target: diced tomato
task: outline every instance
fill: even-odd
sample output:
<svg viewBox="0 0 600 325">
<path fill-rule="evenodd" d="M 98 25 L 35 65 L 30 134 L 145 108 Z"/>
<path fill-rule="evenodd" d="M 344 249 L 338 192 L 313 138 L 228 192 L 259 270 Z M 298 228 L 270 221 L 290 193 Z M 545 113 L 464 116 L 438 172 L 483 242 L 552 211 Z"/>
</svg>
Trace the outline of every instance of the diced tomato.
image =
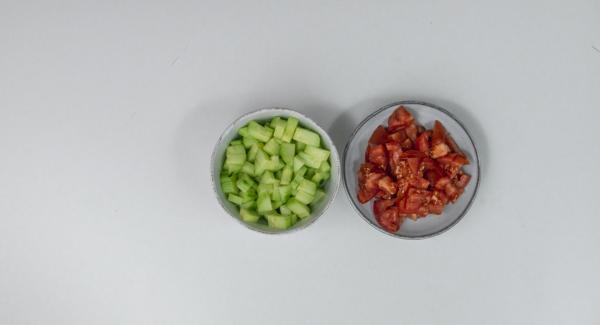
<svg viewBox="0 0 600 325">
<path fill-rule="evenodd" d="M 415 142 L 418 135 L 418 131 L 417 126 L 413 123 L 412 123 L 405 129 L 407 137 L 412 141 Z"/>
<path fill-rule="evenodd" d="M 404 219 L 400 217 L 398 212 L 398 208 L 394 207 L 390 207 L 383 212 L 377 220 L 378 222 L 386 231 L 394 233 L 398 231 L 400 226 Z"/>
<path fill-rule="evenodd" d="M 434 185 L 435 188 L 438 189 L 442 190 L 446 188 L 446 185 L 450 183 L 451 181 L 451 179 L 449 177 L 445 176 L 443 176 L 436 181 Z"/>
<path fill-rule="evenodd" d="M 405 131 L 402 129 L 388 135 L 387 138 L 388 141 L 392 141 L 400 143 L 404 142 L 407 137 Z"/>
<path fill-rule="evenodd" d="M 421 177 L 412 177 L 409 181 L 409 185 L 419 189 L 426 189 L 429 187 L 430 183 L 428 180 Z"/>
<path fill-rule="evenodd" d="M 434 127 L 433 128 L 431 142 L 432 146 L 434 146 L 441 143 L 445 143 L 446 137 L 446 130 L 442 124 L 442 123 L 436 120 L 434 123 Z"/>
<path fill-rule="evenodd" d="M 451 153 L 437 159 L 437 161 L 446 174 L 451 178 L 455 177 L 462 166 L 469 163 L 468 159 L 464 155 L 457 153 Z"/>
<path fill-rule="evenodd" d="M 379 199 L 374 202 L 373 207 L 373 211 L 376 216 L 378 216 L 390 207 L 394 206 L 395 202 L 395 199 Z"/>
<path fill-rule="evenodd" d="M 372 145 L 378 145 L 383 144 L 386 142 L 388 135 L 386 128 L 380 125 L 375 130 L 371 136 L 369 140 L 369 144 Z"/>
<path fill-rule="evenodd" d="M 406 138 L 401 144 L 402 149 L 408 150 L 413 148 L 413 142 L 408 138 Z"/>
<path fill-rule="evenodd" d="M 429 141 L 430 143 L 431 132 L 427 131 L 422 133 L 417 137 L 415 145 L 416 145 L 417 149 L 418 150 L 425 154 L 429 155 L 430 145 Z"/>
<path fill-rule="evenodd" d="M 407 192 L 409 188 L 409 181 L 405 178 L 400 178 L 397 182 L 397 197 L 400 198 L 404 197 Z"/>
<path fill-rule="evenodd" d="M 366 163 L 362 164 L 358 174 L 359 187 L 358 198 L 362 204 L 374 199 L 373 210 L 378 223 L 387 231 L 396 232 L 406 216 L 415 220 L 430 214 L 442 214 L 446 204 L 457 201 L 472 177 L 462 172 L 462 166 L 470 162 L 447 132 L 441 122 L 435 121 L 433 130 L 427 130 L 416 122 L 410 112 L 400 105 L 388 119 L 388 128 L 380 126 L 375 129 L 369 140 L 369 145 L 365 153 Z"/>
<path fill-rule="evenodd" d="M 384 176 L 378 180 L 378 186 L 380 190 L 384 192 L 384 197 L 390 197 L 397 193 L 397 187 L 396 183 L 392 180 L 392 178 L 388 176 Z"/>
<path fill-rule="evenodd" d="M 367 202 L 373 198 L 374 198 L 376 193 L 367 191 L 363 189 L 360 189 L 358 192 L 357 197 L 359 202 L 363 204 L 367 203 Z"/>
<path fill-rule="evenodd" d="M 387 155 L 385 147 L 383 144 L 377 144 L 379 145 L 375 145 L 369 146 L 367 150 L 368 154 L 368 161 L 374 164 L 384 170 L 387 168 Z"/>
<path fill-rule="evenodd" d="M 468 184 L 471 178 L 471 176 L 467 174 L 462 173 L 458 175 L 458 179 L 456 180 L 455 185 L 460 188 L 465 188 Z"/>
<path fill-rule="evenodd" d="M 432 146 L 431 151 L 431 157 L 435 159 L 442 157 L 446 155 L 451 151 L 449 146 L 445 143 L 439 143 Z"/>
<path fill-rule="evenodd" d="M 406 110 L 403 106 L 399 106 L 391 115 L 388 120 L 388 129 L 393 130 L 404 128 L 408 127 L 414 120 L 412 114 Z"/>
</svg>

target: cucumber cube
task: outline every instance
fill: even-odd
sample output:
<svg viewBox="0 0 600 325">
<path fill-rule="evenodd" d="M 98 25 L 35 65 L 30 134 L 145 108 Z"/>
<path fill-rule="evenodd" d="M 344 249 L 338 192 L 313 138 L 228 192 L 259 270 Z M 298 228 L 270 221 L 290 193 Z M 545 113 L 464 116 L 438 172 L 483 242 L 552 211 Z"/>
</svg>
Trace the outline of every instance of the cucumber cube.
<svg viewBox="0 0 600 325">
<path fill-rule="evenodd" d="M 257 205 L 257 209 L 258 213 L 263 214 L 273 210 L 269 193 L 262 193 L 258 195 Z"/>
<path fill-rule="evenodd" d="M 256 222 L 258 221 L 260 217 L 256 212 L 249 209 L 243 208 L 241 208 L 240 211 L 240 215 L 243 221 L 246 222 Z"/>
<path fill-rule="evenodd" d="M 311 181 L 304 179 L 299 182 L 298 189 L 296 190 L 305 192 L 311 195 L 313 195 L 315 194 L 317 189 L 317 185 Z"/>
<path fill-rule="evenodd" d="M 311 146 L 307 146 L 304 150 L 305 153 L 314 158 L 314 159 L 322 162 L 328 159 L 330 155 L 330 151 L 328 150 L 323 149 Z M 319 168 L 321 166 L 319 166 L 315 168 Z"/>
<path fill-rule="evenodd" d="M 312 168 L 319 168 L 322 162 L 323 161 L 319 160 L 316 159 L 312 156 L 304 152 L 300 152 L 298 155 L 299 158 L 308 166 Z"/>
<path fill-rule="evenodd" d="M 231 193 L 228 196 L 228 200 L 233 203 L 239 206 L 240 205 L 243 203 L 243 198 L 235 194 Z"/>
<path fill-rule="evenodd" d="M 294 159 L 295 151 L 295 144 L 291 143 L 282 143 L 280 147 L 280 151 L 279 153 L 283 161 L 287 164 L 292 164 Z"/>
<path fill-rule="evenodd" d="M 291 180 L 293 175 L 293 171 L 291 166 L 287 165 L 283 168 L 281 175 L 280 181 L 282 185 L 286 185 L 290 183 Z"/>
<path fill-rule="evenodd" d="M 314 196 L 310 194 L 299 189 L 298 189 L 297 193 L 294 196 L 295 199 L 300 202 L 306 205 L 310 204 L 313 201 L 314 197 Z"/>
<path fill-rule="evenodd" d="M 320 145 L 320 136 L 316 133 L 312 131 L 299 127 L 297 127 L 293 137 L 294 140 L 298 142 L 305 143 L 305 144 L 310 146 L 319 147 Z"/>
<path fill-rule="evenodd" d="M 269 226 L 278 229 L 286 229 L 290 227 L 291 227 L 292 223 L 290 222 L 292 221 L 290 216 L 279 215 L 279 214 L 274 213 L 272 214 L 265 215 Z"/>
<path fill-rule="evenodd" d="M 304 204 L 300 202 L 293 198 L 292 198 L 286 203 L 286 207 L 299 217 L 302 218 L 308 217 L 310 214 L 310 209 Z"/>
<path fill-rule="evenodd" d="M 305 164 L 303 160 L 296 156 L 293 160 L 293 171 L 295 172 L 304 166 L 304 164 Z"/>
<path fill-rule="evenodd" d="M 278 155 L 280 150 L 280 146 L 276 141 L 274 138 L 272 138 L 264 145 L 263 150 L 267 153 L 273 156 L 274 155 Z"/>
<path fill-rule="evenodd" d="M 289 143 L 292 139 L 294 135 L 298 125 L 298 120 L 290 116 L 287 120 L 283 135 L 281 138 L 282 141 L 287 142 Z"/>
<path fill-rule="evenodd" d="M 268 141 L 272 136 L 273 131 L 271 128 L 265 127 L 261 125 L 254 121 L 251 121 L 248 125 L 248 134 L 257 140 L 264 143 Z"/>
</svg>

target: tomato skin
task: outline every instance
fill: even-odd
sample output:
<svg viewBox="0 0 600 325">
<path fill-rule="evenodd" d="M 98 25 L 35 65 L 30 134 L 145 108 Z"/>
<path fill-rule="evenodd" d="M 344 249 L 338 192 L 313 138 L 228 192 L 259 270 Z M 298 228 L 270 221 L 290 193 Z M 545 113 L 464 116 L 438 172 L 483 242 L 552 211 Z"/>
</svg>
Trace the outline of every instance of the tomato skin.
<svg viewBox="0 0 600 325">
<path fill-rule="evenodd" d="M 451 153 L 437 159 L 437 161 L 446 174 L 451 178 L 454 178 L 458 173 L 462 166 L 469 163 L 468 159 L 464 155 L 457 153 Z"/>
<path fill-rule="evenodd" d="M 429 131 L 425 131 L 418 136 L 415 144 L 418 150 L 423 153 L 427 155 L 429 155 L 430 147 L 430 142 L 431 132 Z"/>
<path fill-rule="evenodd" d="M 420 189 L 426 189 L 429 187 L 430 183 L 428 180 L 420 177 L 414 177 L 409 180 L 409 184 L 415 188 Z"/>
<path fill-rule="evenodd" d="M 371 200 L 373 198 L 374 198 L 377 193 L 373 192 L 370 192 L 363 189 L 362 189 L 360 190 L 359 190 L 357 195 L 358 201 L 362 204 L 364 204 Z"/>
<path fill-rule="evenodd" d="M 444 156 L 450 153 L 451 150 L 449 146 L 445 143 L 439 143 L 435 145 L 433 145 L 433 146 L 430 153 L 432 158 L 436 159 Z"/>
<path fill-rule="evenodd" d="M 388 161 L 387 157 L 387 153 L 384 145 L 382 144 L 378 144 L 380 145 L 373 145 L 368 147 L 367 151 L 368 161 L 374 164 L 384 170 L 387 168 Z"/>
<path fill-rule="evenodd" d="M 373 207 L 373 211 L 375 215 L 376 216 L 377 216 L 381 215 L 384 211 L 390 207 L 394 206 L 396 200 L 392 199 L 379 199 L 374 202 Z"/>
<path fill-rule="evenodd" d="M 432 133 L 431 142 L 432 146 L 434 146 L 441 143 L 445 143 L 446 138 L 446 134 L 447 132 L 442 123 L 437 120 L 434 123 L 434 125 Z"/>
<path fill-rule="evenodd" d="M 374 197 L 378 192 L 378 187 L 377 183 L 379 179 L 385 175 L 381 169 L 371 163 L 363 163 L 360 168 L 358 174 L 359 187 L 358 198 L 359 202 L 364 204 Z"/>
<path fill-rule="evenodd" d="M 403 220 L 399 215 L 397 207 L 390 207 L 383 212 L 379 217 L 375 216 L 378 222 L 386 231 L 394 233 L 398 231 Z"/>
<path fill-rule="evenodd" d="M 393 131 L 394 130 L 408 127 L 414 120 L 412 114 L 406 110 L 403 106 L 400 106 L 392 113 L 388 119 L 388 129 Z"/>
<path fill-rule="evenodd" d="M 372 145 L 377 145 L 384 144 L 388 138 L 388 134 L 386 128 L 380 125 L 375 130 L 371 136 L 369 140 L 369 144 Z"/>
<path fill-rule="evenodd" d="M 401 144 L 402 149 L 408 150 L 413 148 L 413 142 L 408 138 L 406 138 Z"/>
</svg>

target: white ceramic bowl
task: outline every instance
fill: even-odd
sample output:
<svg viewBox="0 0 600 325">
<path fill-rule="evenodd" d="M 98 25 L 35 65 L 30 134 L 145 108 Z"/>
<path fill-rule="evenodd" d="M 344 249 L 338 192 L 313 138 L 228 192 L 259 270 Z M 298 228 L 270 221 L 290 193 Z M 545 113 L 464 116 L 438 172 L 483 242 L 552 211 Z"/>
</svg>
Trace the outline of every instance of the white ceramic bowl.
<svg viewBox="0 0 600 325">
<path fill-rule="evenodd" d="M 343 172 L 344 185 L 349 198 L 356 211 L 371 225 L 382 232 L 399 238 L 414 239 L 428 238 L 442 233 L 453 226 L 466 214 L 474 199 L 477 191 L 480 179 L 480 170 L 478 154 L 474 142 L 466 129 L 457 119 L 444 109 L 435 105 L 418 101 L 401 101 L 384 106 L 370 115 L 360 123 L 351 136 L 344 150 Z M 357 175 L 360 165 L 364 162 L 365 152 L 371 133 L 380 125 L 387 125 L 388 116 L 400 105 L 405 106 L 413 115 L 417 122 L 429 129 L 431 129 L 435 120 L 439 120 L 446 128 L 448 132 L 470 160 L 470 164 L 463 167 L 464 171 L 472 177 L 464 192 L 455 204 L 448 204 L 441 215 L 431 215 L 414 221 L 407 218 L 396 233 L 390 233 L 381 228 L 374 216 L 372 209 L 372 201 L 362 205 L 357 198 L 358 184 Z"/>
<path fill-rule="evenodd" d="M 228 214 L 250 229 L 264 233 L 271 234 L 287 233 L 304 228 L 312 223 L 324 213 L 334 199 L 340 184 L 340 162 L 337 150 L 333 142 L 327 133 L 311 119 L 300 113 L 286 108 L 265 108 L 244 115 L 236 120 L 230 125 L 226 129 L 219 138 L 212 155 L 211 160 L 211 175 L 213 188 L 219 203 Z M 257 120 L 262 121 L 269 120 L 277 116 L 282 117 L 293 117 L 299 120 L 299 124 L 318 133 L 321 137 L 323 146 L 331 151 L 330 157 L 331 173 L 331 177 L 325 184 L 325 188 L 326 196 L 318 203 L 313 208 L 310 216 L 301 220 L 293 226 L 285 230 L 280 230 L 271 228 L 266 225 L 254 223 L 247 223 L 241 220 L 239 213 L 239 209 L 232 203 L 228 201 L 222 191 L 219 178 L 223 163 L 226 148 L 231 141 L 238 137 L 237 131 L 252 120 Z"/>
</svg>

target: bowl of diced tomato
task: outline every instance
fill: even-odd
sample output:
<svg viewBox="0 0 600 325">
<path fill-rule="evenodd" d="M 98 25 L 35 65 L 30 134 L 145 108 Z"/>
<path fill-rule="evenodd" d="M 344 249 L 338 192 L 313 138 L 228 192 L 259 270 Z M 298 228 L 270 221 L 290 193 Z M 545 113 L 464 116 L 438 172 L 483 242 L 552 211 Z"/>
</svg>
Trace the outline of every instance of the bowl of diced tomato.
<svg viewBox="0 0 600 325">
<path fill-rule="evenodd" d="M 343 156 L 342 171 L 345 189 L 354 208 L 366 221 L 380 231 L 399 238 L 414 239 L 428 238 L 442 233 L 457 224 L 468 211 L 475 197 L 478 188 L 480 175 L 479 159 L 475 143 L 464 125 L 448 111 L 441 107 L 420 101 L 403 101 L 387 105 L 377 110 L 362 121 L 355 130 L 345 148 Z"/>
<path fill-rule="evenodd" d="M 273 234 L 287 233 L 304 228 L 311 224 L 325 212 L 336 195 L 341 178 L 339 157 L 335 146 L 326 131 L 305 115 L 289 109 L 281 108 L 265 108 L 243 115 L 228 126 L 219 139 L 214 149 L 211 161 L 211 172 L 213 187 L 219 203 L 228 214 L 248 228 L 262 233 Z"/>
</svg>

